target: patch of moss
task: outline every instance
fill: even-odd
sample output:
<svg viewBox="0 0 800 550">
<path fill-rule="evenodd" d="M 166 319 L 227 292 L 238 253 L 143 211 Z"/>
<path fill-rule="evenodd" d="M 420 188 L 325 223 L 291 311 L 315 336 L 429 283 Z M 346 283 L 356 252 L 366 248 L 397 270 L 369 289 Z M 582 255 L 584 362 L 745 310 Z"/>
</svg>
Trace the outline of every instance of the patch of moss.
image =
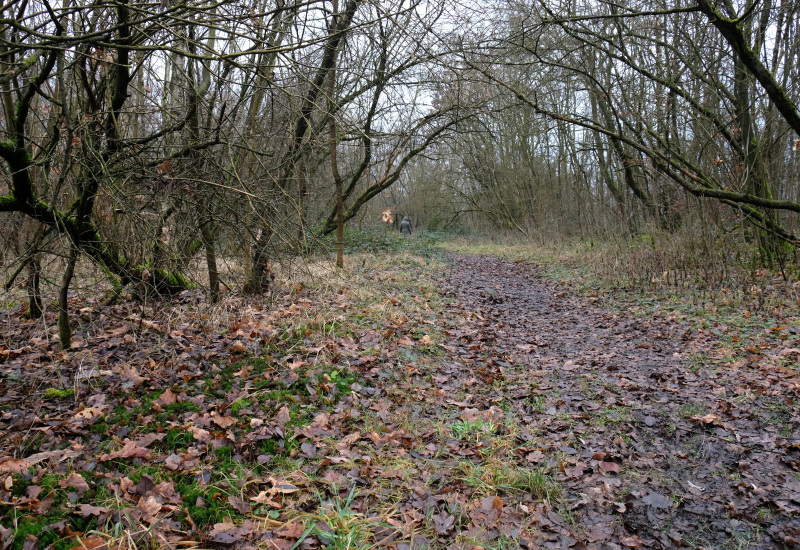
<svg viewBox="0 0 800 550">
<path fill-rule="evenodd" d="M 296 439 L 285 440 L 284 449 L 285 453 L 288 455 L 291 451 L 300 449 L 300 442 Z"/>
<path fill-rule="evenodd" d="M 269 439 L 261 442 L 261 454 L 267 454 L 276 455 L 282 451 L 277 441 L 273 439 Z"/>
<path fill-rule="evenodd" d="M 131 419 L 135 417 L 134 411 L 130 408 L 120 405 L 115 408 L 110 415 L 106 419 L 109 424 L 115 424 L 128 423 Z"/>
<path fill-rule="evenodd" d="M 263 402 L 264 401 L 274 401 L 278 403 L 296 403 L 296 397 L 293 391 L 284 389 L 285 390 L 277 390 L 263 393 L 259 394 L 258 399 Z"/>
<path fill-rule="evenodd" d="M 212 379 L 206 381 L 205 393 L 211 394 L 221 398 L 234 387 L 234 385 L 237 381 L 233 374 L 235 371 L 232 367 L 228 367 L 224 369 Z"/>
<path fill-rule="evenodd" d="M 162 269 L 156 269 L 154 273 L 155 284 L 157 289 L 161 292 L 166 291 L 172 294 L 182 290 L 196 288 L 197 285 L 187 280 L 182 274 Z"/>
<path fill-rule="evenodd" d="M 351 371 L 335 369 L 332 369 L 322 374 L 324 379 L 335 384 L 340 393 L 350 393 L 350 385 L 356 381 L 355 373 Z"/>
<path fill-rule="evenodd" d="M 232 366 L 235 372 L 246 366 L 252 367 L 251 374 L 259 374 L 275 367 L 275 362 L 269 358 L 263 357 L 251 357 L 237 362 Z"/>
<path fill-rule="evenodd" d="M 165 406 L 164 410 L 170 413 L 179 414 L 189 412 L 200 412 L 201 408 L 195 403 L 191 401 L 182 401 L 180 402 L 176 402 Z"/>
<path fill-rule="evenodd" d="M 73 396 L 75 392 L 75 390 L 71 388 L 68 389 L 50 388 L 45 391 L 43 395 L 44 399 L 50 400 L 55 399 L 64 399 Z"/>
<path fill-rule="evenodd" d="M 25 479 L 13 479 L 12 477 L 13 481 L 13 485 L 11 491 L 12 496 L 17 497 L 22 497 L 25 493 L 28 486 L 30 486 L 30 481 Z"/>
<path fill-rule="evenodd" d="M 54 499 L 50 513 L 40 516 L 31 516 L 19 517 L 10 507 L 0 506 L 0 521 L 4 524 L 10 524 L 12 520 L 12 514 L 17 526 L 10 547 L 14 549 L 22 549 L 25 545 L 28 534 L 37 537 L 39 548 L 53 548 L 58 550 L 73 548 L 76 543 L 75 538 L 61 538 L 60 529 L 47 529 L 50 525 L 66 520 L 70 529 L 77 532 L 84 532 L 96 526 L 96 518 L 83 518 L 69 513 L 70 508 L 66 506 L 68 490 L 60 488 L 58 484 L 64 476 L 53 474 L 47 474 L 40 480 L 39 485 L 42 489 L 39 498 L 46 498 L 52 495 Z M 12 494 L 17 497 L 23 496 L 31 483 L 30 479 L 19 478 L 15 480 L 12 490 Z M 101 486 L 93 486 L 90 492 L 86 496 L 95 500 L 107 498 L 108 494 L 106 489 Z"/>
<path fill-rule="evenodd" d="M 235 401 L 231 407 L 231 411 L 234 416 L 239 416 L 239 413 L 241 410 L 249 408 L 253 403 L 248 399 L 240 399 Z"/>
<path fill-rule="evenodd" d="M 108 425 L 104 422 L 99 422 L 92 425 L 89 429 L 91 433 L 96 434 L 101 436 L 106 434 L 108 430 Z"/>
<path fill-rule="evenodd" d="M 156 466 L 144 465 L 134 470 L 127 472 L 126 476 L 134 482 L 138 484 L 141 480 L 142 476 L 147 475 L 151 477 L 155 483 L 159 483 L 163 481 L 168 481 L 171 477 L 170 472 Z"/>
<path fill-rule="evenodd" d="M 76 539 L 70 537 L 62 538 L 57 529 L 44 530 L 47 527 L 66 518 L 66 514 L 62 509 L 45 516 L 28 516 L 18 519 L 17 528 L 10 549 L 15 550 L 23 550 L 28 535 L 35 536 L 38 540 L 38 544 L 40 548 L 51 547 L 58 550 L 64 550 L 74 547 L 76 543 Z M 76 518 L 68 517 L 68 521 L 73 531 L 86 531 L 96 520 L 87 521 L 82 518 Z"/>
<path fill-rule="evenodd" d="M 275 381 L 268 379 L 255 379 L 254 384 L 255 388 L 259 390 L 269 389 L 275 386 Z M 263 400 L 263 396 L 267 394 L 260 394 L 259 399 Z"/>
<path fill-rule="evenodd" d="M 172 428 L 166 431 L 166 437 L 163 441 L 167 450 L 173 451 L 184 448 L 191 444 L 193 440 L 192 433 L 183 429 L 177 428 Z"/>
<path fill-rule="evenodd" d="M 42 478 L 39 484 L 43 489 L 43 492 L 49 492 L 54 490 L 58 485 L 62 478 L 62 476 L 55 474 L 45 474 Z"/>
<path fill-rule="evenodd" d="M 231 460 L 233 454 L 233 450 L 230 446 L 225 446 L 214 450 L 214 453 L 218 459 L 224 461 Z"/>
<path fill-rule="evenodd" d="M 314 415 L 313 411 L 308 408 L 303 408 L 299 407 L 290 407 L 290 419 L 286 426 L 291 427 L 296 427 L 301 428 L 310 424 L 313 420 Z"/>
<path fill-rule="evenodd" d="M 212 525 L 223 521 L 225 517 L 236 517 L 226 499 L 216 487 L 200 487 L 191 476 L 183 476 L 176 484 L 176 491 L 181 494 L 185 510 L 197 525 Z M 198 498 L 202 499 L 202 503 L 198 503 Z"/>
</svg>

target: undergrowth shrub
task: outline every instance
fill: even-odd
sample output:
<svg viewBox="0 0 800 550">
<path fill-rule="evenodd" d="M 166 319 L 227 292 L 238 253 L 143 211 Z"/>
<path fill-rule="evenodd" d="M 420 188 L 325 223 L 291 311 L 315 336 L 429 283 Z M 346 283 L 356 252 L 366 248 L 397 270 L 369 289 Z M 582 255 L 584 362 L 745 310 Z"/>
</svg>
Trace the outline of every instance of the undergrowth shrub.
<svg viewBox="0 0 800 550">
<path fill-rule="evenodd" d="M 431 252 L 436 243 L 446 238 L 445 234 L 438 232 L 433 232 L 422 230 L 415 231 L 411 236 L 405 236 L 401 234 L 392 227 L 378 227 L 361 229 L 345 227 L 344 236 L 344 244 L 345 252 L 349 254 L 360 253 L 370 253 L 374 254 L 385 253 L 394 254 L 404 251 L 412 251 L 419 253 Z M 336 241 L 335 235 L 329 235 L 323 239 L 322 244 L 330 251 L 335 251 Z"/>
<path fill-rule="evenodd" d="M 738 301 L 762 310 L 778 292 L 785 298 L 797 297 L 799 272 L 796 251 L 784 249 L 767 259 L 757 243 L 742 238 L 741 234 L 733 232 L 725 233 L 720 231 L 700 233 L 688 229 L 674 233 L 650 233 L 636 237 L 627 242 L 605 243 L 586 250 L 584 260 L 599 278 L 620 287 L 637 290 L 671 290 L 682 289 L 717 296 L 724 302 Z"/>
<path fill-rule="evenodd" d="M 585 286 L 631 291 L 643 291 L 676 294 L 721 306 L 740 306 L 750 310 L 764 310 L 785 306 L 800 298 L 800 266 L 796 250 L 782 243 L 765 252 L 756 235 L 736 230 L 726 231 L 718 227 L 696 227 L 690 225 L 674 233 L 653 231 L 632 236 L 616 235 L 586 239 L 553 237 L 524 239 L 514 234 L 505 239 L 450 239 L 444 247 L 461 252 L 495 255 L 517 260 L 526 260 L 542 265 L 549 277 L 558 280 L 580 278 Z"/>
</svg>

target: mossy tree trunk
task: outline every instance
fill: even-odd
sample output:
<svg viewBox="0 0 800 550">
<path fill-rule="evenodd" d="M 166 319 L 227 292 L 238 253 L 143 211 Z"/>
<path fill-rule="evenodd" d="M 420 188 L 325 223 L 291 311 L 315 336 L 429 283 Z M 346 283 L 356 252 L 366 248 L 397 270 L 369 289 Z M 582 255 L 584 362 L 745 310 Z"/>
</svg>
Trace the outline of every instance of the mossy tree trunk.
<svg viewBox="0 0 800 550">
<path fill-rule="evenodd" d="M 36 71 L 18 92 L 5 88 L 0 90 L 7 121 L 7 140 L 0 142 L 0 157 L 5 163 L 11 178 L 10 191 L 0 197 L 0 212 L 20 212 L 48 227 L 53 228 L 70 242 L 72 247 L 92 258 L 106 273 L 118 278 L 121 287 L 133 283 L 146 283 L 142 269 L 131 266 L 127 259 L 118 255 L 104 239 L 92 216 L 101 180 L 110 177 L 107 168 L 110 161 L 124 149 L 120 123 L 123 107 L 127 99 L 130 79 L 129 48 L 131 37 L 127 0 L 122 0 L 115 5 L 117 23 L 115 28 L 116 40 L 120 47 L 114 50 L 115 63 L 109 67 L 107 77 L 93 81 L 89 79 L 85 68 L 78 70 L 87 76 L 81 83 L 86 100 L 86 117 L 98 122 L 86 128 L 75 139 L 87 146 L 86 164 L 80 168 L 76 183 L 77 197 L 62 210 L 53 203 L 47 203 L 37 191 L 32 175 L 37 167 L 29 147 L 28 121 L 34 100 L 48 80 L 52 78 L 57 61 L 62 54 L 59 48 L 36 51 L 26 59 L 25 68 Z M 41 299 L 38 292 L 40 268 L 38 259 L 32 259 L 28 286 L 31 305 L 30 314 L 41 312 Z M 62 137 L 58 123 L 41 150 L 47 153 L 55 149 Z M 166 285 L 161 286 L 171 290 L 187 282 L 177 274 L 165 272 Z M 64 31 L 61 18 L 53 21 L 56 28 L 55 38 L 61 37 Z M 72 147 L 72 139 L 67 139 L 67 148 Z M 69 169 L 62 169 L 65 175 Z"/>
</svg>

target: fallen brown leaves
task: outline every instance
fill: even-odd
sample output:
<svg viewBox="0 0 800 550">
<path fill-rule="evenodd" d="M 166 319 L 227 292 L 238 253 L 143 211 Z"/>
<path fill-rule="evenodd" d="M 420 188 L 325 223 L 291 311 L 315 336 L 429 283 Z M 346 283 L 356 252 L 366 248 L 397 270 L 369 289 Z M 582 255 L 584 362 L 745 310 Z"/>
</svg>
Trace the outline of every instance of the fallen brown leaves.
<svg viewBox="0 0 800 550">
<path fill-rule="evenodd" d="M 75 348 L 63 353 L 41 327 L 8 313 L 9 336 L 1 349 L 0 427 L 5 435 L 0 454 L 0 545 L 43 547 L 65 538 L 88 548 L 113 548 L 121 542 L 96 527 L 119 524 L 130 542 L 173 548 L 196 545 L 230 547 L 317 548 L 352 533 L 389 548 L 485 548 L 512 544 L 532 548 L 662 548 L 694 544 L 719 547 L 735 536 L 750 536 L 756 545 L 791 544 L 800 538 L 800 443 L 792 438 L 798 427 L 798 342 L 789 322 L 727 364 L 696 368 L 689 358 L 702 352 L 719 362 L 720 338 L 713 327 L 692 328 L 687 320 L 671 313 L 649 319 L 605 309 L 539 277 L 534 267 L 487 258 L 457 259 L 445 282 L 435 267 L 409 263 L 403 268 L 364 270 L 357 282 L 326 293 L 292 283 L 270 308 L 234 298 L 225 319 L 209 319 L 198 294 L 188 292 L 171 305 L 121 304 L 107 310 L 95 303 L 82 307 Z M 44 401 L 44 387 L 75 387 L 76 393 Z M 20 538 L 15 516 L 38 528 Z"/>
<path fill-rule="evenodd" d="M 672 547 L 677 544 L 704 544 L 715 547 L 746 538 L 755 547 L 792 543 L 800 532 L 797 506 L 800 497 L 795 488 L 800 470 L 791 450 L 798 425 L 798 369 L 780 366 L 796 347 L 798 320 L 763 332 L 758 346 L 744 350 L 751 355 L 743 362 L 719 357 L 720 334 L 733 332 L 722 324 L 705 321 L 699 330 L 687 329 L 686 316 L 671 313 L 644 318 L 624 313 L 612 313 L 560 290 L 565 285 L 553 285 L 538 279 L 534 268 L 501 260 L 474 257 L 459 260 L 451 283 L 459 303 L 454 310 L 466 320 L 447 332 L 461 344 L 448 343 L 447 351 L 478 366 L 488 359 L 501 367 L 507 384 L 487 394 L 485 401 L 507 399 L 521 424 L 521 435 L 544 443 L 539 450 L 524 450 L 528 462 L 559 466 L 558 480 L 572 498 L 570 509 L 578 525 L 587 527 L 585 542 L 614 540 L 622 547 Z M 613 535 L 622 526 L 629 535 Z M 703 357 L 715 357 L 698 367 Z M 758 467 L 749 459 L 758 455 Z M 481 321 L 475 329 L 472 318 Z"/>
</svg>

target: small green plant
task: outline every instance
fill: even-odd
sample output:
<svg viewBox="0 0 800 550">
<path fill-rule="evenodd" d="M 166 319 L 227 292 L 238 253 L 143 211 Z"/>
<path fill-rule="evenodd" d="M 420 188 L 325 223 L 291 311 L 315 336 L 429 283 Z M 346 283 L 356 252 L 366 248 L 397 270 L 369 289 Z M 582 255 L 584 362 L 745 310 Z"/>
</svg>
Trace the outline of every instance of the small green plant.
<svg viewBox="0 0 800 550">
<path fill-rule="evenodd" d="M 562 487 L 540 469 L 533 470 L 527 469 L 519 469 L 516 471 L 519 486 L 524 487 L 531 495 L 534 499 L 551 501 L 549 500 L 560 497 Z"/>
<path fill-rule="evenodd" d="M 454 435 L 457 439 L 464 440 L 470 439 L 475 436 L 477 438 L 481 435 L 487 435 L 495 432 L 497 426 L 496 426 L 494 422 L 481 419 L 477 419 L 475 420 L 461 420 L 454 422 L 451 426 Z"/>
<path fill-rule="evenodd" d="M 711 360 L 706 354 L 702 353 L 695 353 L 689 357 L 689 361 L 688 370 L 693 373 L 697 373 L 701 368 L 710 364 Z"/>
<path fill-rule="evenodd" d="M 476 547 L 483 548 L 487 550 L 515 550 L 521 548 L 517 539 L 502 534 L 487 545 L 487 542 L 482 538 L 470 536 L 468 537 L 459 534 L 456 539 L 457 542 L 462 544 L 466 543 L 472 547 Z"/>
<path fill-rule="evenodd" d="M 530 406 L 535 410 L 541 412 L 545 411 L 545 401 L 544 397 L 540 395 L 535 394 L 530 396 L 526 399 L 525 403 Z"/>
<path fill-rule="evenodd" d="M 491 461 L 481 464 L 476 464 L 470 461 L 460 461 L 455 469 L 457 478 L 469 486 L 474 488 L 479 495 L 491 495 L 500 492 L 528 492 L 535 500 L 549 500 L 558 499 L 561 494 L 561 487 L 543 469 L 532 469 L 517 467 L 511 467 L 504 462 L 498 461 Z"/>
<path fill-rule="evenodd" d="M 703 407 L 696 403 L 689 402 L 691 403 L 686 403 L 680 406 L 677 411 L 679 416 L 686 418 L 698 415 L 702 415 L 704 411 Z"/>
<path fill-rule="evenodd" d="M 790 410 L 789 406 L 783 401 L 779 400 L 772 400 L 766 403 L 764 408 L 775 413 L 782 413 L 780 414 L 786 413 Z"/>
<path fill-rule="evenodd" d="M 373 541 L 376 527 L 387 527 L 380 514 L 369 518 L 365 513 L 356 512 L 352 506 L 355 493 L 354 486 L 344 501 L 338 496 L 328 501 L 321 502 L 319 509 L 315 512 L 304 516 L 308 527 L 295 547 L 299 547 L 300 543 L 310 535 L 317 537 L 328 550 L 360 550 L 374 547 Z"/>
<path fill-rule="evenodd" d="M 617 423 L 629 421 L 632 417 L 630 410 L 624 407 L 615 408 L 611 407 L 607 407 L 598 411 L 593 417 L 593 423 L 598 426 L 607 426 L 613 423 Z"/>
</svg>

